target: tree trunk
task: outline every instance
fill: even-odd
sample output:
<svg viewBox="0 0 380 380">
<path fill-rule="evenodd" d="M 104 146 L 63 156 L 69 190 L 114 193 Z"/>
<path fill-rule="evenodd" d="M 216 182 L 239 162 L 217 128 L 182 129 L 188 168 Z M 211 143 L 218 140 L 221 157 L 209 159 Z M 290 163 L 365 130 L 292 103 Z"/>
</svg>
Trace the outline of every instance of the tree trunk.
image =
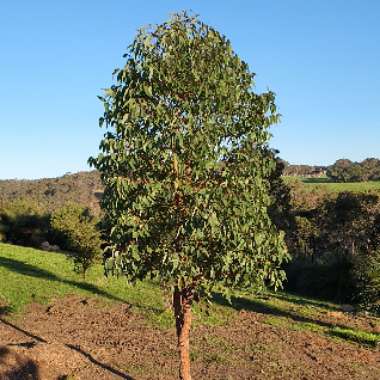
<svg viewBox="0 0 380 380">
<path fill-rule="evenodd" d="M 191 317 L 192 291 L 187 289 L 180 291 L 176 288 L 173 295 L 173 306 L 176 323 L 176 329 L 178 342 L 177 344 L 180 361 L 179 376 L 179 380 L 191 380 L 190 367 L 190 356 L 189 343 L 191 323 Z"/>
</svg>

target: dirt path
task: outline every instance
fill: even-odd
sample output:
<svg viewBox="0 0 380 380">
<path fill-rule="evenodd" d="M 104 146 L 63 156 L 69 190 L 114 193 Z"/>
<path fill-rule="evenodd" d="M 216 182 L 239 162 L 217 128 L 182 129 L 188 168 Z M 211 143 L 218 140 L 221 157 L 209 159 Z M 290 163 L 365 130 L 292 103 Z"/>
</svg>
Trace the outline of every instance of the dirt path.
<svg viewBox="0 0 380 380">
<path fill-rule="evenodd" d="M 0 324 L 0 379 L 53 379 L 84 379 L 176 379 L 177 369 L 177 359 L 174 329 L 163 331 L 153 328 L 124 304 L 106 308 L 102 307 L 94 300 L 74 296 L 60 300 L 49 306 L 31 305 L 24 317 L 16 322 L 10 322 L 2 317 Z M 380 350 L 367 349 L 357 345 L 335 340 L 310 332 L 289 330 L 264 324 L 264 314 L 241 311 L 230 325 L 212 327 L 202 326 L 195 328 L 192 337 L 192 366 L 194 379 L 277 379 L 282 380 L 353 379 L 380 380 Z"/>
</svg>

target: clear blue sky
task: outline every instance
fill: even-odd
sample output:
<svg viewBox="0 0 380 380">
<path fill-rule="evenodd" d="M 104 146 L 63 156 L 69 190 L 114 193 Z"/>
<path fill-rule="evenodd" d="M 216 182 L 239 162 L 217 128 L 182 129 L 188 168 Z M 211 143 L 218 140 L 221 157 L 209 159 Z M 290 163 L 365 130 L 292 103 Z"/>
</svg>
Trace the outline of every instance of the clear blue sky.
<svg viewBox="0 0 380 380">
<path fill-rule="evenodd" d="M 283 116 L 282 123 L 273 129 L 272 146 L 279 149 L 283 158 L 293 163 L 328 164 L 342 157 L 358 160 L 371 156 L 380 156 L 380 0 L 270 0 L 266 1 L 242 0 L 209 0 L 205 1 L 155 0 L 130 1 L 126 0 L 76 0 L 54 1 L 9 0 L 0 2 L 0 178 L 32 178 L 57 176 L 69 171 L 87 170 L 87 157 L 96 153 L 102 133 L 97 121 L 102 112 L 102 107 L 96 96 L 111 83 L 111 72 L 123 64 L 122 54 L 134 37 L 137 27 L 151 23 L 159 23 L 167 19 L 169 14 L 183 9 L 192 10 L 231 39 L 234 49 L 250 66 L 251 70 L 257 73 L 257 91 L 269 88 L 277 93 L 277 103 Z"/>
</svg>

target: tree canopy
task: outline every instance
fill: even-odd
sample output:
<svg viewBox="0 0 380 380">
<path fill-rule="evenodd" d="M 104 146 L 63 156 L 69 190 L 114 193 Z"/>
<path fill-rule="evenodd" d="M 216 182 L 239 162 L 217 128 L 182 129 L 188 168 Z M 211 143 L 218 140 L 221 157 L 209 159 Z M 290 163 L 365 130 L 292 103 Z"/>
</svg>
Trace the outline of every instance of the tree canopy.
<svg viewBox="0 0 380 380">
<path fill-rule="evenodd" d="M 359 182 L 371 180 L 380 180 L 380 160 L 375 158 L 368 158 L 360 162 L 353 162 L 347 159 L 341 159 L 337 160 L 334 164 L 329 167 L 327 171 L 327 176 L 334 181 L 339 182 Z"/>
<path fill-rule="evenodd" d="M 277 164 L 268 149 L 269 127 L 278 121 L 274 92 L 258 94 L 253 91 L 254 77 L 247 65 L 234 52 L 228 39 L 195 17 L 182 13 L 173 16 L 168 22 L 149 28 L 141 29 L 125 55 L 126 63 L 122 69 L 115 70 L 115 82 L 100 99 L 104 102 L 105 112 L 99 124 L 108 128 L 100 145 L 100 155 L 89 160 L 100 172 L 105 188 L 102 202 L 106 221 L 110 228 L 111 262 L 132 281 L 147 278 L 156 278 L 173 289 L 175 298 L 180 299 L 176 313 L 178 334 L 186 321 L 186 311 L 194 297 L 209 296 L 215 287 L 225 292 L 232 288 L 271 285 L 278 288 L 285 277 L 280 265 L 288 258 L 282 233 L 278 232 L 268 216 L 268 209 L 271 204 L 269 179 Z"/>
</svg>

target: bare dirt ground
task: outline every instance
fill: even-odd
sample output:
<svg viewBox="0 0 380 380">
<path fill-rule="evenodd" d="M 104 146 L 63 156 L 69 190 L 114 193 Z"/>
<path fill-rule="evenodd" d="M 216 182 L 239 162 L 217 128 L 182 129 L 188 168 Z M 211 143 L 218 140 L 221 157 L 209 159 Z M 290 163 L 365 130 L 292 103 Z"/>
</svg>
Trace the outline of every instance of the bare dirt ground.
<svg viewBox="0 0 380 380">
<path fill-rule="evenodd" d="M 126 305 L 101 306 L 94 299 L 72 296 L 54 302 L 48 306 L 31 305 L 23 316 L 16 321 L 0 316 L 0 379 L 84 380 L 121 379 L 177 379 L 177 367 L 176 340 L 174 329 L 160 330 L 153 327 Z M 284 327 L 267 325 L 264 320 L 268 316 L 264 313 L 243 311 L 236 312 L 236 318 L 225 326 L 199 326 L 194 329 L 191 337 L 193 379 L 276 379 L 280 380 L 353 379 L 380 380 L 380 351 L 324 336 L 314 332 L 289 330 Z M 334 315 L 328 315 L 328 321 L 333 323 Z"/>
</svg>

